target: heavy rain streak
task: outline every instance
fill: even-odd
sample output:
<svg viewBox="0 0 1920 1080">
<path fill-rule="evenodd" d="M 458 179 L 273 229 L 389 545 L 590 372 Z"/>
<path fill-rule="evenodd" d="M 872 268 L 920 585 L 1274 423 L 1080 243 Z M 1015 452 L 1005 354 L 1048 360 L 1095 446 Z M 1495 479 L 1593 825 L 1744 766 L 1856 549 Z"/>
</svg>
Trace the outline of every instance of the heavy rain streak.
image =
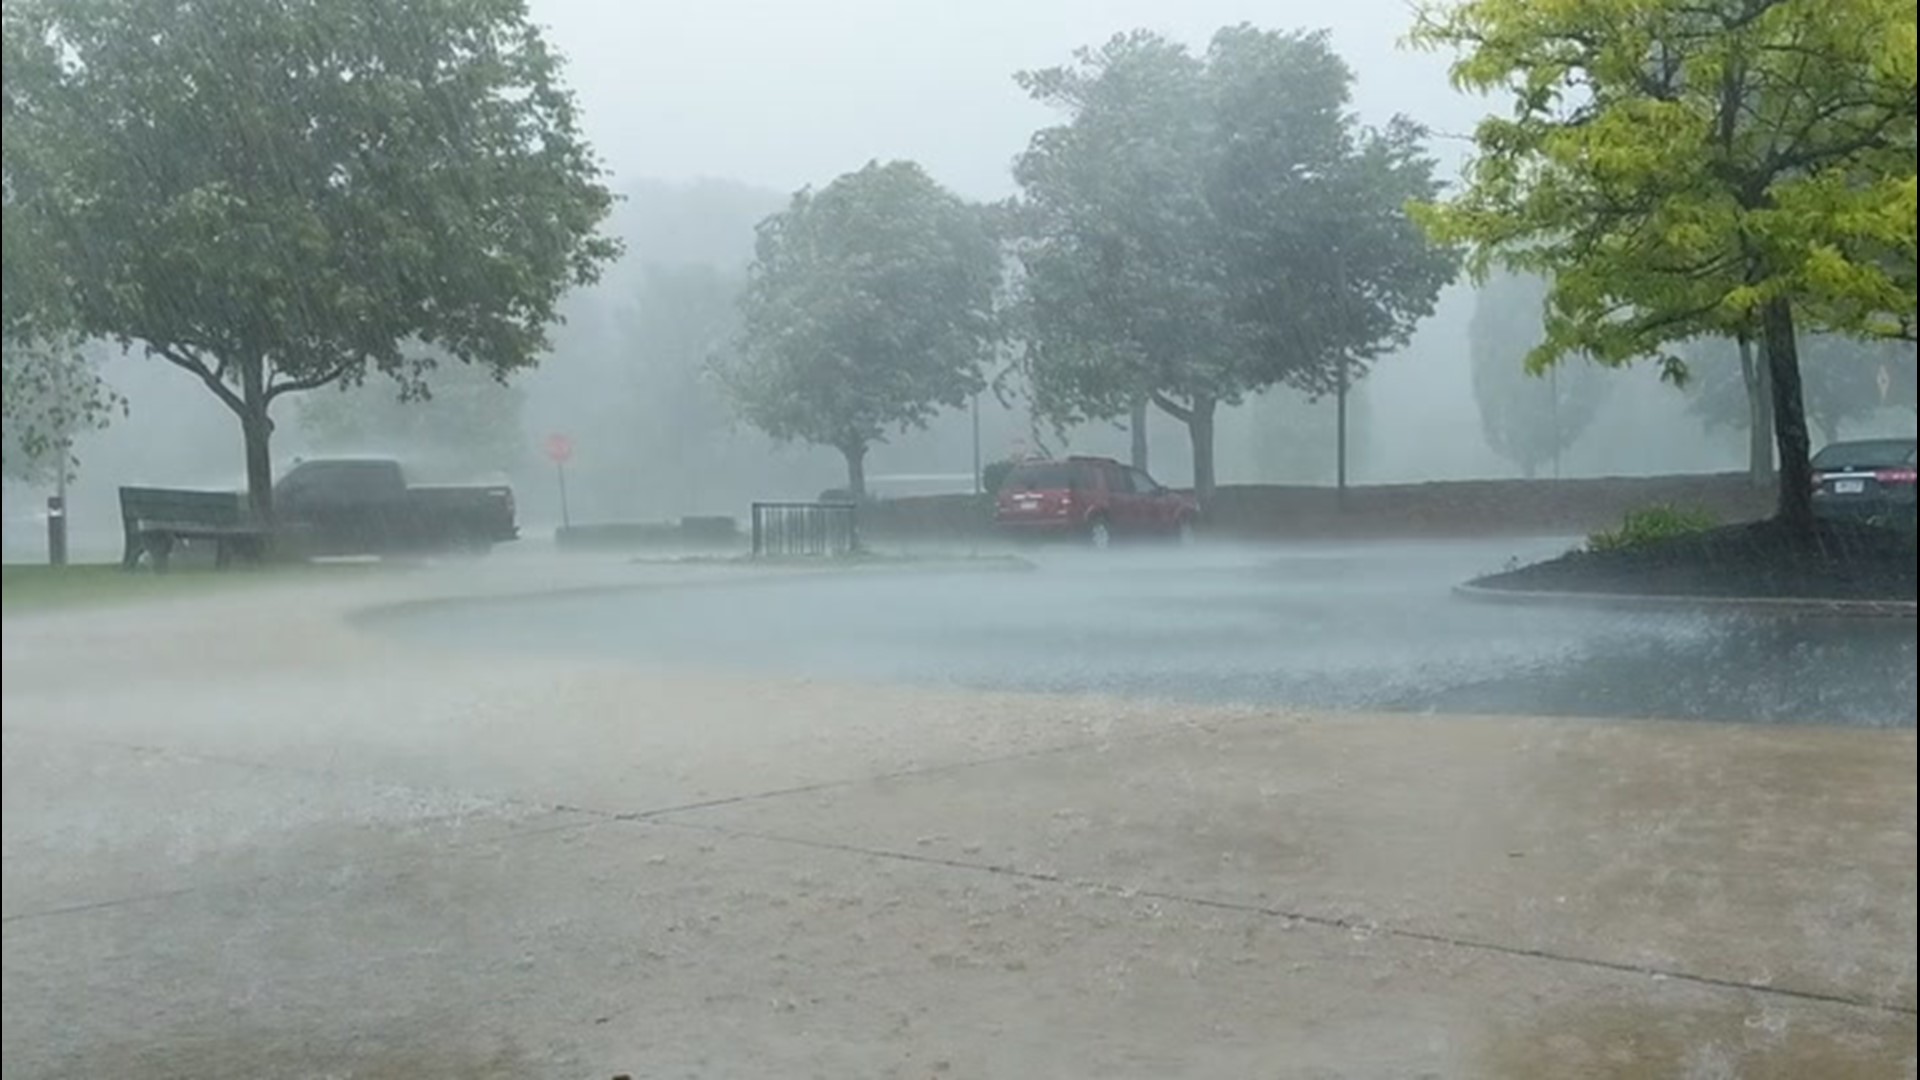
<svg viewBox="0 0 1920 1080">
<path fill-rule="evenodd" d="M 4 0 L 4 567 L 3 1062 L 8 1078 L 1233 1078 L 1913 1078 L 1916 1074 L 1916 18 L 1911 0 L 1361 0 L 1339 5 L 1063 0 L 914 4 L 863 0 Z"/>
</svg>

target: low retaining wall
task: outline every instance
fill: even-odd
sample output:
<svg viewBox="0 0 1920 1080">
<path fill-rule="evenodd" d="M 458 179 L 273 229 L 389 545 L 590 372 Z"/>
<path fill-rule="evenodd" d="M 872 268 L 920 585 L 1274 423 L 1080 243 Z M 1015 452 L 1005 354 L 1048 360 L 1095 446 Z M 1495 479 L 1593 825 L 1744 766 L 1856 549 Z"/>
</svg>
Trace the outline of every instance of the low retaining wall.
<svg viewBox="0 0 1920 1080">
<path fill-rule="evenodd" d="M 1349 487 L 1344 504 L 1333 488 L 1271 485 L 1232 485 L 1219 487 L 1205 527 L 1208 535 L 1247 540 L 1337 538 L 1459 538 L 1496 535 L 1579 535 L 1617 526 L 1628 511 L 1664 503 L 1703 511 L 1724 522 L 1758 519 L 1773 511 L 1774 492 L 1753 487 L 1744 473 L 1711 475 L 1543 480 L 1457 481 Z M 975 538 L 990 533 L 991 498 L 966 495 L 884 500 L 862 507 L 861 525 L 864 536 L 909 539 Z"/>
<path fill-rule="evenodd" d="M 730 517 L 687 517 L 675 522 L 605 522 L 563 526 L 555 530 L 556 545 L 563 550 L 635 550 L 658 549 L 694 550 L 729 550 L 744 547 L 746 542 L 736 520 Z"/>
</svg>

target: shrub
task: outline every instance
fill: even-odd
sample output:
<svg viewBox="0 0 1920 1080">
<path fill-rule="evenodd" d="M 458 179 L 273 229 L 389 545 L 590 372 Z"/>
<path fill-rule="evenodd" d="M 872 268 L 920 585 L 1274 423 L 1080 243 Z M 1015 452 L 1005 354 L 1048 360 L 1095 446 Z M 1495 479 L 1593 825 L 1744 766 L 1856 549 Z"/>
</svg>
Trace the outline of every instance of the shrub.
<svg viewBox="0 0 1920 1080">
<path fill-rule="evenodd" d="M 1660 505 L 1627 512 L 1619 529 L 1595 532 L 1588 537 L 1589 551 L 1602 552 L 1636 549 L 1663 541 L 1698 533 L 1713 528 L 1718 522 L 1707 512 L 1666 505 Z"/>
</svg>

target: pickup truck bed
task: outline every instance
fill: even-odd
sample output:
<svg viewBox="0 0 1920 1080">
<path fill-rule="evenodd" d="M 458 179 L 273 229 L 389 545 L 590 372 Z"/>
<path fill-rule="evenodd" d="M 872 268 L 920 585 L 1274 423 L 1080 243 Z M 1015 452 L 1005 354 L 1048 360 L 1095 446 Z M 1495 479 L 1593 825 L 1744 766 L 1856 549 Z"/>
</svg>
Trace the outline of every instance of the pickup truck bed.
<svg viewBox="0 0 1920 1080">
<path fill-rule="evenodd" d="M 270 539 L 280 548 L 308 556 L 423 554 L 457 551 L 477 554 L 518 537 L 512 488 L 503 484 L 409 486 L 399 463 L 388 459 L 323 459 L 299 463 L 275 485 L 275 527 L 270 534 L 247 516 L 244 497 L 232 492 L 203 492 L 156 488 L 122 488 L 121 497 L 129 566 L 145 552 L 158 568 L 175 541 L 213 541 L 223 564 L 230 553 L 254 554 Z"/>
</svg>

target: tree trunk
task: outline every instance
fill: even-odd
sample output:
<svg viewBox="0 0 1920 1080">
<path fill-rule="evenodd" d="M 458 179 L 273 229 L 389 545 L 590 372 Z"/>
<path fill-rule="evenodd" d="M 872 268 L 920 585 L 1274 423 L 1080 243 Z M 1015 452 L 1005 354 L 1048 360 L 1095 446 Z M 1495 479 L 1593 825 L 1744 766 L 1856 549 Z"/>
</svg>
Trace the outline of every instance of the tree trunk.
<svg viewBox="0 0 1920 1080">
<path fill-rule="evenodd" d="M 1812 475 L 1810 465 L 1810 444 L 1797 351 L 1795 323 L 1790 301 L 1780 297 L 1768 301 L 1762 309 L 1762 351 L 1771 385 L 1773 424 L 1779 457 L 1777 519 L 1795 536 L 1810 539 L 1813 532 Z"/>
<path fill-rule="evenodd" d="M 1772 385 L 1763 348 L 1757 360 L 1754 342 L 1743 333 L 1737 339 L 1741 369 L 1748 400 L 1749 418 L 1748 466 L 1750 481 L 1754 487 L 1766 487 L 1774 482 L 1774 450 Z"/>
<path fill-rule="evenodd" d="M 1192 448 L 1194 492 L 1203 512 L 1211 507 L 1216 485 L 1214 450 L 1215 446 L 1215 402 L 1207 398 L 1194 398 L 1187 421 Z"/>
<path fill-rule="evenodd" d="M 270 403 L 265 386 L 264 359 L 253 357 L 240 362 L 242 411 L 240 416 L 245 447 L 248 504 L 254 520 L 263 525 L 271 525 L 274 521 L 272 464 L 270 444 L 274 426 L 270 416 Z"/>
<path fill-rule="evenodd" d="M 1135 400 L 1131 407 L 1129 429 L 1131 441 L 1130 452 L 1130 463 L 1133 468 L 1149 473 L 1149 447 L 1147 429 L 1147 422 L 1149 402 L 1144 396 Z"/>
<path fill-rule="evenodd" d="M 856 501 L 864 501 L 866 496 L 864 460 L 867 449 L 865 443 L 852 443 L 840 447 L 847 464 L 848 490 Z"/>
</svg>

